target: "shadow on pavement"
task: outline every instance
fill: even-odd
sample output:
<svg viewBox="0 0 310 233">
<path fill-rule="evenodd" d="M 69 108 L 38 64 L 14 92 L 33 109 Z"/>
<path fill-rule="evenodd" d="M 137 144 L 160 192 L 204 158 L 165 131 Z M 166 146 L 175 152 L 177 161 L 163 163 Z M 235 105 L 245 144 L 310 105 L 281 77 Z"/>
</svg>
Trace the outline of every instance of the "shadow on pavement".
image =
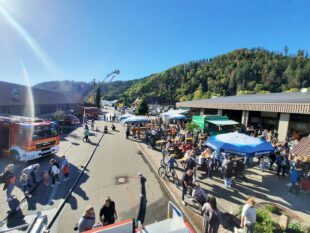
<svg viewBox="0 0 310 233">
<path fill-rule="evenodd" d="M 28 210 L 37 210 L 37 204 L 44 205 L 54 205 L 55 201 L 60 200 L 65 198 L 68 192 L 81 172 L 83 170 L 71 164 L 70 165 L 70 171 L 69 180 L 65 181 L 63 180 L 64 178 L 62 174 L 60 176 L 60 184 L 56 184 L 55 187 L 51 187 L 51 185 L 47 185 L 42 182 L 32 197 L 27 200 L 28 204 Z M 78 183 L 73 192 L 80 196 L 85 200 L 89 199 L 85 191 L 81 189 L 80 185 L 88 180 L 89 176 L 84 173 Z M 72 209 L 77 209 L 77 201 L 71 200 L 70 204 Z M 51 183 L 51 177 L 50 180 Z"/>
</svg>

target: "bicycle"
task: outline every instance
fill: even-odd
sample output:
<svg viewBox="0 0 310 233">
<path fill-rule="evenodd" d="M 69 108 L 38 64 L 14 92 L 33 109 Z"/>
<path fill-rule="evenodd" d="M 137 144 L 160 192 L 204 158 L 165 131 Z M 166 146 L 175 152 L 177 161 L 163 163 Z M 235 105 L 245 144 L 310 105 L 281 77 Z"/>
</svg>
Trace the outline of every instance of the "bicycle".
<svg viewBox="0 0 310 233">
<path fill-rule="evenodd" d="M 158 174 L 162 179 L 171 181 L 174 184 L 178 186 L 180 185 L 180 182 L 175 170 L 176 169 L 171 169 L 171 171 L 168 171 L 167 166 L 165 166 L 161 165 L 161 166 L 158 170 Z"/>
</svg>

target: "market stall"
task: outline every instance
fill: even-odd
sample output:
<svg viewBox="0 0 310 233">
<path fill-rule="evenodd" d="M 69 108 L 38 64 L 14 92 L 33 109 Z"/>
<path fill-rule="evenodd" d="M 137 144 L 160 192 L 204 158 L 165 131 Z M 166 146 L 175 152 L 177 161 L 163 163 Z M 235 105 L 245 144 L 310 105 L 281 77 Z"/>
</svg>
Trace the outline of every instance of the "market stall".
<svg viewBox="0 0 310 233">
<path fill-rule="evenodd" d="M 301 188 L 304 190 L 310 190 L 310 137 L 305 137 L 300 140 L 296 146 L 294 146 L 290 153 L 290 159 L 291 159 L 298 163 L 301 163 L 303 176 L 301 180 Z"/>
</svg>

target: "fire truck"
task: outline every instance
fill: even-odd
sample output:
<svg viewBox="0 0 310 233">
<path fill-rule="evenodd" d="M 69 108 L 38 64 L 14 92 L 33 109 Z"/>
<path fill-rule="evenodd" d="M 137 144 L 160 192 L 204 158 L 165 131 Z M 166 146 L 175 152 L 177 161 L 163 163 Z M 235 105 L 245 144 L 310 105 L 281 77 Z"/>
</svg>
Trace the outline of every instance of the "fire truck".
<svg viewBox="0 0 310 233">
<path fill-rule="evenodd" d="M 39 158 L 48 155 L 54 154 L 58 152 L 60 139 L 59 134 L 59 128 L 57 122 L 43 120 L 30 118 L 26 117 L 14 116 L 7 115 L 5 116 L 0 116 L 0 154 L 6 155 L 10 157 L 15 161 L 25 162 Z"/>
<path fill-rule="evenodd" d="M 93 119 L 98 120 L 99 113 L 100 111 L 98 107 L 84 107 L 83 111 L 83 115 L 84 115 L 88 118 L 86 119 L 95 118 Z"/>
</svg>

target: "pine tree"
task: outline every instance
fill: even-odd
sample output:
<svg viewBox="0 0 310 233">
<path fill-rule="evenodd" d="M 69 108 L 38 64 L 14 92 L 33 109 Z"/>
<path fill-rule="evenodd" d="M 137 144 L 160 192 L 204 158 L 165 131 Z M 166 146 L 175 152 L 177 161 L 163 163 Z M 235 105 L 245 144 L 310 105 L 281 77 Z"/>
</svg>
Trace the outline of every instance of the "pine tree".
<svg viewBox="0 0 310 233">
<path fill-rule="evenodd" d="M 99 86 L 96 92 L 96 94 L 95 103 L 98 108 L 100 108 L 101 102 L 101 91 Z"/>
<path fill-rule="evenodd" d="M 142 97 L 141 101 L 137 109 L 137 114 L 142 115 L 146 115 L 144 114 L 148 113 L 148 105 L 147 101 L 145 97 Z"/>
</svg>

